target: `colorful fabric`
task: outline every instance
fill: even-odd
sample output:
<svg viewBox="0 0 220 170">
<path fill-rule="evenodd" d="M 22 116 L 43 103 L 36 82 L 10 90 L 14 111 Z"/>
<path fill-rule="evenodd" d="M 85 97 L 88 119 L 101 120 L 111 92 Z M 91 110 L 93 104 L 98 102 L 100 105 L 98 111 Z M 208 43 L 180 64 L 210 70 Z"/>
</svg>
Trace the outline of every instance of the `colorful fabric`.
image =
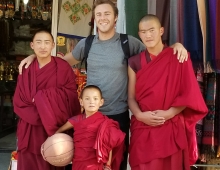
<svg viewBox="0 0 220 170">
<path fill-rule="evenodd" d="M 205 154 L 206 159 L 217 157 L 215 156 L 220 157 L 219 155 L 220 155 L 219 149 L 217 149 L 220 145 L 220 108 L 219 104 L 220 100 L 220 74 L 216 73 L 206 73 L 204 77 L 205 85 L 205 98 L 209 111 L 207 115 L 204 119 L 204 129 L 202 143 L 202 147 L 201 151 Z"/>
<path fill-rule="evenodd" d="M 215 59 L 216 64 L 217 72 L 220 73 L 220 44 L 219 42 L 220 38 L 220 34 L 218 33 L 216 33 L 216 38 L 214 44 L 215 42 L 215 47 L 216 61 Z M 216 30 L 218 30 L 219 32 L 220 28 L 220 1 L 216 1 Z"/>
<path fill-rule="evenodd" d="M 197 142 L 199 146 L 199 150 L 201 147 L 200 147 L 202 143 L 203 131 L 203 119 L 202 119 L 198 121 L 196 125 L 196 132 Z M 203 95 L 203 99 L 204 97 L 204 81 L 203 79 L 204 75 L 201 69 L 198 69 L 196 73 L 196 78 L 199 85 L 200 90 Z"/>
<path fill-rule="evenodd" d="M 156 15 L 156 2 L 158 1 L 154 0 L 149 0 L 147 1 L 148 5 L 148 10 L 147 8 L 148 14 L 152 14 Z"/>
<path fill-rule="evenodd" d="M 207 26 L 206 23 L 207 25 L 206 20 L 206 14 L 205 1 L 197 0 L 198 12 L 199 18 L 201 29 L 203 41 L 203 67 L 205 71 L 206 72 L 207 72 L 207 68 L 206 53 L 206 48 L 207 36 L 206 38 L 207 34 L 207 29 L 206 31 Z"/>
<path fill-rule="evenodd" d="M 210 47 L 210 56 L 209 54 L 208 58 L 209 56 L 212 63 L 213 68 L 215 71 L 217 67 L 216 64 L 216 55 L 215 50 L 216 44 L 215 46 L 216 40 L 216 6 L 217 0 L 213 0 L 211 1 L 207 0 L 207 2 L 206 3 L 209 9 L 208 12 L 209 10 L 209 23 L 210 39 L 209 43 Z"/>
<path fill-rule="evenodd" d="M 162 26 L 164 27 L 164 32 L 162 38 L 162 39 L 165 44 L 169 44 L 169 30 L 170 8 L 170 0 L 157 0 L 156 5 L 156 14 L 160 21 Z"/>
<path fill-rule="evenodd" d="M 80 107 L 76 90 L 75 76 L 71 68 L 68 63 L 59 58 L 52 57 L 51 62 L 46 65 L 42 68 L 37 70 L 35 66 L 39 64 L 36 59 L 27 69 L 23 69 L 22 74 L 23 75 L 19 75 L 16 89 L 13 100 L 14 112 L 19 116 L 19 120 L 17 132 L 18 144 L 18 150 L 20 153 L 33 153 L 31 154 L 41 155 L 40 150 L 42 142 L 43 144 L 49 135 L 53 135 L 57 129 L 65 123 L 67 119 L 80 112 Z M 27 160 L 25 165 L 21 165 L 23 169 L 29 169 L 25 168 L 26 164 L 31 164 Z M 37 169 L 37 165 L 31 165 L 33 170 L 35 166 Z M 39 159 L 36 163 L 42 163 Z"/>
<path fill-rule="evenodd" d="M 197 1 L 185 0 L 184 3 L 183 7 L 184 11 L 184 24 L 182 30 L 183 28 L 184 36 L 184 46 L 190 53 L 191 59 L 193 63 L 194 68 L 198 68 L 199 66 L 203 66 L 203 41 L 201 29 L 200 25 L 199 18 L 198 10 Z"/>
<path fill-rule="evenodd" d="M 162 126 L 152 127 L 138 121 L 133 115 L 131 121 L 130 161 L 131 167 L 136 166 L 139 164 L 147 163 L 156 159 L 168 157 L 181 150 L 189 150 L 190 152 L 188 156 L 190 164 L 194 164 L 198 156 L 195 129 L 195 124 L 207 114 L 207 108 L 197 83 L 190 59 L 182 64 L 179 63 L 171 48 L 166 48 L 153 60 L 136 73 L 136 99 L 141 110 L 144 111 L 165 110 L 169 109 L 171 107 L 186 106 L 186 109 L 171 119 L 165 122 Z M 145 56 L 145 51 L 140 54 Z"/>
<path fill-rule="evenodd" d="M 169 28 L 170 28 L 169 31 L 169 45 L 171 45 L 177 42 L 179 42 L 178 39 L 178 21 L 179 23 L 178 16 L 179 12 L 178 9 L 178 5 L 179 1 L 174 0 L 170 0 L 170 21 L 169 25 L 170 23 Z"/>
<path fill-rule="evenodd" d="M 124 142 L 125 134 L 121 131 L 117 122 L 112 120 L 108 118 L 100 112 L 98 112 L 87 118 L 82 114 L 69 119 L 69 122 L 73 125 L 74 131 L 74 138 L 73 136 L 74 144 L 74 153 L 72 170 L 81 170 L 79 169 L 88 170 L 92 170 L 94 169 L 99 170 L 103 170 L 103 165 L 108 161 L 109 153 L 112 149 L 112 163 L 111 165 L 112 169 L 119 169 L 124 149 Z"/>
<path fill-rule="evenodd" d="M 179 42 L 183 44 L 184 44 L 183 25 L 184 24 L 183 19 L 184 21 L 183 12 L 183 0 L 179 0 L 178 3 L 179 1 L 178 6 L 178 41 L 176 42 Z"/>
<path fill-rule="evenodd" d="M 145 15 L 146 15 L 148 8 L 148 2 L 145 0 L 140 0 L 136 1 L 130 0 L 125 0 L 125 4 L 126 22 L 126 33 L 133 36 L 137 38 L 139 38 L 138 31 L 139 30 L 138 27 L 140 19 Z M 129 44 L 130 46 L 130 42 L 129 40 Z M 119 12 L 120 14 L 120 11 Z"/>
<path fill-rule="evenodd" d="M 204 119 L 204 133 L 202 142 L 204 146 L 205 145 L 206 145 L 210 147 L 208 151 L 208 152 L 212 150 L 214 153 L 214 148 L 217 143 L 215 136 L 214 137 L 215 131 L 214 127 L 215 119 L 215 107 L 216 89 L 216 74 L 214 73 L 208 73 L 204 75 L 205 83 L 205 93 L 206 91 L 205 98 L 206 104 L 208 108 L 208 113 Z"/>
</svg>

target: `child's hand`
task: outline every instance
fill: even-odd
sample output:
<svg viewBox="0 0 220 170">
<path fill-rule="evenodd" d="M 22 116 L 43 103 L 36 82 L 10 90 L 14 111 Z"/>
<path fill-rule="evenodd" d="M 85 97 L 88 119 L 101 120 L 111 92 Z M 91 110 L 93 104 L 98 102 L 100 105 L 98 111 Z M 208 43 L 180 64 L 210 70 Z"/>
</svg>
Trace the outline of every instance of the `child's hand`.
<svg viewBox="0 0 220 170">
<path fill-rule="evenodd" d="M 41 154 L 44 160 L 46 161 L 46 160 L 44 156 L 44 142 L 41 146 Z"/>
<path fill-rule="evenodd" d="M 103 168 L 103 170 L 113 170 L 110 168 L 112 167 L 108 165 L 104 165 Z"/>
</svg>

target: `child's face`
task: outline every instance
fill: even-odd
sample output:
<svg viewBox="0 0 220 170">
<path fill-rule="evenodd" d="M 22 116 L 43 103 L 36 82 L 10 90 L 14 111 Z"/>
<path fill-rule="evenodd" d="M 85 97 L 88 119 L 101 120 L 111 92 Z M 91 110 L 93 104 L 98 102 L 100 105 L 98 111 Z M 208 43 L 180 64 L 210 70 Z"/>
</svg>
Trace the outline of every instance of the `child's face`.
<svg viewBox="0 0 220 170">
<path fill-rule="evenodd" d="M 101 97 L 100 93 L 97 89 L 93 89 L 94 88 L 90 89 L 85 89 L 83 93 L 82 99 L 80 99 L 80 103 L 82 107 L 83 106 L 85 110 L 86 115 L 89 116 L 93 114 L 98 111 L 99 107 L 103 105 L 104 101 Z"/>
</svg>

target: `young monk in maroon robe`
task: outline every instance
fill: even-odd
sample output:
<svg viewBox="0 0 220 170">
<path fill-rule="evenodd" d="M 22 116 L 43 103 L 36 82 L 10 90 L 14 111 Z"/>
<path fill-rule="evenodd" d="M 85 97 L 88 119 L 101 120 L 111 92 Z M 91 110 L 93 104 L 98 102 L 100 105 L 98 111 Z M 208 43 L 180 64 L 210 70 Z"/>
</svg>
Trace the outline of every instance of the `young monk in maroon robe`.
<svg viewBox="0 0 220 170">
<path fill-rule="evenodd" d="M 65 123 L 67 119 L 80 112 L 80 105 L 78 99 L 74 73 L 68 63 L 59 58 L 51 56 L 51 51 L 54 46 L 54 41 L 52 36 L 47 30 L 40 30 L 35 34 L 31 43 L 31 47 L 34 51 L 37 57 L 28 69 L 23 69 L 23 74 L 19 75 L 16 89 L 13 101 L 15 113 L 20 117 L 17 130 L 18 146 L 18 170 L 46 170 L 65 169 L 63 168 L 57 168 L 51 165 L 43 159 L 40 152 L 40 148 L 42 144 L 47 138 L 55 133 L 59 127 Z"/>
<path fill-rule="evenodd" d="M 72 164 L 72 170 L 119 170 L 120 164 L 123 159 L 123 153 L 125 148 L 124 143 L 125 134 L 120 130 L 119 123 L 109 118 L 98 111 L 99 107 L 103 105 L 104 100 L 103 100 L 101 91 L 98 87 L 93 85 L 89 85 L 84 88 L 81 93 L 80 100 L 81 106 L 85 109 L 84 113 L 73 117 L 68 120 L 62 127 L 58 129 L 56 133 L 59 133 L 67 130 L 73 128 L 74 130 L 73 138 L 74 142 L 74 152 Z"/>
<path fill-rule="evenodd" d="M 190 165 L 196 162 L 197 156 L 197 146 L 195 132 L 195 126 L 196 122 L 204 117 L 207 113 L 207 109 L 196 80 L 190 59 L 183 63 L 179 63 L 174 54 L 172 49 L 163 45 L 161 38 L 163 30 L 157 17 L 153 15 L 147 15 L 141 19 L 139 26 L 139 35 L 141 39 L 146 46 L 147 50 L 129 59 L 129 64 L 128 73 L 129 77 L 128 98 L 129 107 L 133 114 L 131 121 L 131 130 L 130 153 L 129 160 L 132 170 L 190 170 Z"/>
</svg>

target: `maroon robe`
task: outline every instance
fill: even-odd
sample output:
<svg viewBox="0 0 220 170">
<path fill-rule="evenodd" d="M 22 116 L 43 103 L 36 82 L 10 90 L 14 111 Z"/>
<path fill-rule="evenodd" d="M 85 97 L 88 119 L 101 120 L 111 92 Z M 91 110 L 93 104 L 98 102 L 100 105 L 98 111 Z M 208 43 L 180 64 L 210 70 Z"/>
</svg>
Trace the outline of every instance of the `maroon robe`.
<svg viewBox="0 0 220 170">
<path fill-rule="evenodd" d="M 129 159 L 131 167 L 136 167 L 143 164 L 149 164 L 151 161 L 155 168 L 159 163 L 173 155 L 177 155 L 179 158 L 179 151 L 184 155 L 181 157 L 182 165 L 173 165 L 181 167 L 178 169 L 189 169 L 189 163 L 194 164 L 198 156 L 195 132 L 195 126 L 196 122 L 204 117 L 208 111 L 197 83 L 190 58 L 189 58 L 187 62 L 181 63 L 178 62 L 176 55 L 173 55 L 173 49 L 169 48 L 166 48 L 153 60 L 149 63 L 146 62 L 146 52 L 142 52 L 140 55 L 141 61 L 141 70 L 138 71 L 136 75 L 136 85 L 135 89 L 136 93 L 136 100 L 142 112 L 143 111 L 167 110 L 171 107 L 186 106 L 186 109 L 171 119 L 166 121 L 164 124 L 156 127 L 149 126 L 139 121 L 133 116 L 131 119 L 131 130 L 130 153 Z M 167 164 L 163 162 L 163 168 Z M 165 167 L 171 170 L 173 167 Z M 132 169 L 138 169 L 137 167 Z"/>
<path fill-rule="evenodd" d="M 119 168 L 123 158 L 123 152 L 125 148 L 124 143 L 125 134 L 120 130 L 118 122 L 110 119 L 106 116 L 99 112 L 97 112 L 86 119 L 84 114 L 78 115 L 68 120 L 73 125 L 74 131 L 74 138 L 73 136 L 74 144 L 74 153 L 72 170 L 103 170 L 103 165 L 108 161 L 109 153 L 112 149 L 112 163 L 111 165 L 113 170 L 119 170 Z"/>
<path fill-rule="evenodd" d="M 75 75 L 72 70 L 68 63 L 56 57 L 52 57 L 51 62 L 46 65 L 40 69 L 36 69 L 38 66 L 38 62 L 36 59 L 27 69 L 23 69 L 22 75 L 19 75 L 16 89 L 13 100 L 14 108 L 15 113 L 19 116 L 19 120 L 17 132 L 18 144 L 18 169 L 26 169 L 31 168 L 32 170 L 44 168 L 44 170 L 46 166 L 40 166 L 46 163 L 41 156 L 40 149 L 42 143 L 44 143 L 48 136 L 53 135 L 57 129 L 61 126 L 71 117 L 80 111 L 80 107 L 76 90 Z M 25 161 L 25 157 L 28 157 L 28 153 L 34 154 L 38 157 L 43 159 L 36 161 L 35 159 L 35 164 L 31 164 L 31 162 Z M 48 165 L 48 169 L 54 169 L 52 167 Z"/>
</svg>

